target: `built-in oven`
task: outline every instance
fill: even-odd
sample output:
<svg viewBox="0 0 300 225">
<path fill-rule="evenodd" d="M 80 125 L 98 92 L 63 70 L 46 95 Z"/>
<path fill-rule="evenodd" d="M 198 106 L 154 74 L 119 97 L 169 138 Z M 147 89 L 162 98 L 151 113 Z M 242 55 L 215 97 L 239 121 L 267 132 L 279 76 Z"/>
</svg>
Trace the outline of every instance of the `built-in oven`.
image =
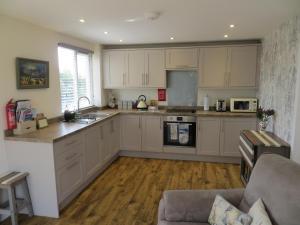
<svg viewBox="0 0 300 225">
<path fill-rule="evenodd" d="M 192 116 L 168 116 L 164 117 L 164 145 L 167 146 L 176 146 L 191 147 L 195 147 L 196 145 L 196 117 Z"/>
</svg>

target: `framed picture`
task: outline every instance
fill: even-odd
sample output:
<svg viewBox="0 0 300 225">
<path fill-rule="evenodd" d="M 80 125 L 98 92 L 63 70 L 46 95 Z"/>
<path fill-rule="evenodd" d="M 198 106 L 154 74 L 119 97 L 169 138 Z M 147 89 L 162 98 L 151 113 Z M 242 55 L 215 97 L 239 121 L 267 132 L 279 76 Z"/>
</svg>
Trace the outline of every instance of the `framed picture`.
<svg viewBox="0 0 300 225">
<path fill-rule="evenodd" d="M 16 62 L 17 82 L 17 89 L 32 89 L 49 88 L 49 62 L 47 61 L 36 60 L 32 59 L 20 58 L 16 58 Z"/>
</svg>

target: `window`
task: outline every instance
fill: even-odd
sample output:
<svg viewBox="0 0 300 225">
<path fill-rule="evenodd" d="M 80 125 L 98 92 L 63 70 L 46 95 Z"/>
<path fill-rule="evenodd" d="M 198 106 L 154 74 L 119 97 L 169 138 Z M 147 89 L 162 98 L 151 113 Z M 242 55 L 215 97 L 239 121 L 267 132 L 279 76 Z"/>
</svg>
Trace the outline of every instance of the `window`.
<svg viewBox="0 0 300 225">
<path fill-rule="evenodd" d="M 85 51 L 81 51 L 75 48 L 72 48 L 60 46 L 58 48 L 59 68 L 60 78 L 61 100 L 61 106 L 62 112 L 66 110 L 76 110 L 77 106 L 78 98 L 85 96 L 90 99 L 90 103 L 84 97 L 80 102 L 80 108 L 84 108 L 93 105 L 92 79 L 92 75 L 91 60 L 92 53 Z"/>
</svg>

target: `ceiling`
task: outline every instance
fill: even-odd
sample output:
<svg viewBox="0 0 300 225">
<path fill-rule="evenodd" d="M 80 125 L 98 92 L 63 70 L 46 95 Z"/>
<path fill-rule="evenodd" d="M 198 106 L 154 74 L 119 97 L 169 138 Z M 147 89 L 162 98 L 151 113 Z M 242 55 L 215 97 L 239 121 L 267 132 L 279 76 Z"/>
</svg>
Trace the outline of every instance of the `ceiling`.
<svg viewBox="0 0 300 225">
<path fill-rule="evenodd" d="M 259 39 L 263 37 L 267 34 L 274 28 L 291 17 L 300 13 L 300 0 L 28 0 L 24 1 L 16 0 L 0 0 L 0 13 L 23 20 L 89 41 L 105 44 L 130 44 L 153 43 L 178 42 L 212 41 L 225 40 L 224 35 L 228 34 L 227 40 Z M 143 18 L 144 12 L 160 12 L 161 14 L 159 18 L 155 20 L 138 20 L 134 22 L 126 22 L 126 20 L 134 18 Z M 85 23 L 79 23 L 80 18 L 85 19 Z M 229 28 L 229 24 L 235 24 L 235 28 Z M 174 36 L 174 40 L 169 39 Z M 108 34 L 104 34 L 106 30 Z"/>
</svg>

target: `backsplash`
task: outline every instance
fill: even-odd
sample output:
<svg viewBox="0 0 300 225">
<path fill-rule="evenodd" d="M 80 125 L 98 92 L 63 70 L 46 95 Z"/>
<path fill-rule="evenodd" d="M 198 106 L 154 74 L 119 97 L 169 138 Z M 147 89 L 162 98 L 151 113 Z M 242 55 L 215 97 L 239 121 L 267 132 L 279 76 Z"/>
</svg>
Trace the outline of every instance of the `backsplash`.
<svg viewBox="0 0 300 225">
<path fill-rule="evenodd" d="M 300 18 L 296 17 L 283 24 L 271 34 L 265 37 L 263 41 L 260 76 L 260 83 L 258 95 L 261 105 L 265 108 L 273 108 L 276 113 L 274 120 L 273 128 L 276 134 L 290 143 L 292 139 L 292 133 L 294 114 L 295 92 L 297 68 L 296 59 L 297 49 L 300 48 Z"/>
<path fill-rule="evenodd" d="M 198 93 L 197 106 L 203 106 L 203 99 L 206 94 L 209 96 L 209 100 L 210 106 L 214 106 L 215 103 L 217 99 L 224 99 L 229 102 L 230 97 L 256 97 L 256 90 L 241 90 L 243 89 L 235 90 L 223 90 L 219 89 L 213 90 L 206 90 L 198 88 Z M 124 100 L 136 100 L 139 95 L 142 94 L 146 96 L 147 100 L 156 99 L 157 99 L 157 89 L 120 89 L 116 90 L 112 90 L 108 91 L 111 92 L 117 99 Z M 168 104 L 167 100 L 166 102 L 159 102 L 159 105 L 163 106 L 164 105 L 168 105 Z"/>
</svg>

